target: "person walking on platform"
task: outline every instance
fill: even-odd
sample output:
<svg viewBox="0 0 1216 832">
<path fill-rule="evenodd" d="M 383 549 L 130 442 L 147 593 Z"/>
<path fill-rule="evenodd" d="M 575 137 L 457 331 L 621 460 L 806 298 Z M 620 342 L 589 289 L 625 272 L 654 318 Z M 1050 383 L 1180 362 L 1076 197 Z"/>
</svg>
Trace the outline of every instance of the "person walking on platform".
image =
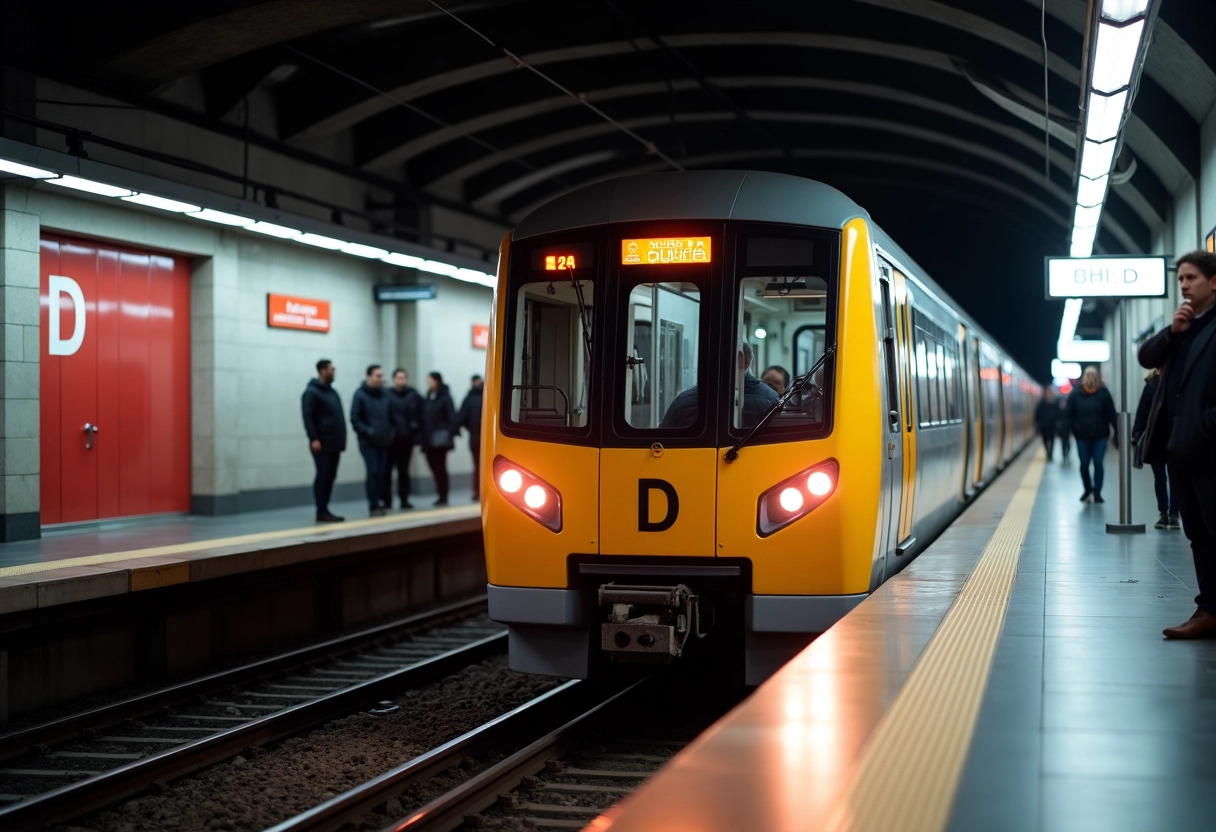
<svg viewBox="0 0 1216 832">
<path fill-rule="evenodd" d="M 308 437 L 316 471 L 313 488 L 317 522 L 341 522 L 345 519 L 328 511 L 341 453 L 346 449 L 347 433 L 346 420 L 339 395 L 332 386 L 337 370 L 331 360 L 321 359 L 316 363 L 317 377 L 310 380 L 302 396 L 302 413 L 305 430 Z"/>
<path fill-rule="evenodd" d="M 1143 343 L 1139 351 L 1139 362 L 1146 368 L 1159 368 L 1162 374 L 1152 400 L 1142 439 L 1143 460 L 1148 463 L 1165 463 L 1183 529 L 1190 542 L 1199 591 L 1194 614 L 1183 624 L 1162 630 L 1167 639 L 1216 638 L 1216 326 L 1212 325 L 1216 300 L 1216 254 L 1194 250 L 1176 259 L 1177 277 L 1183 300 L 1169 325 Z"/>
<path fill-rule="evenodd" d="M 1100 383 L 1097 368 L 1091 365 L 1086 367 L 1082 375 L 1080 386 L 1070 393 L 1067 403 L 1069 423 L 1076 442 L 1080 464 L 1082 482 L 1085 490 L 1080 499 L 1083 503 L 1092 499 L 1096 503 L 1104 503 L 1101 493 L 1104 477 L 1104 456 L 1111 429 L 1116 426 L 1116 413 L 1112 397 L 1107 389 Z M 1091 460 L 1093 465 L 1093 477 L 1091 481 L 1090 470 Z"/>
<path fill-rule="evenodd" d="M 393 430 L 389 412 L 388 399 L 383 388 L 383 373 L 379 364 L 368 366 L 365 380 L 353 397 L 351 412 L 351 423 L 358 438 L 360 451 L 366 466 L 365 490 L 371 516 L 385 516 L 387 495 L 383 491 L 388 459 L 388 451 L 392 444 Z"/>
<path fill-rule="evenodd" d="M 454 438 L 457 427 L 455 409 L 448 388 L 439 372 L 431 371 L 427 379 L 428 390 L 423 407 L 423 427 L 422 444 L 427 461 L 435 481 L 438 498 L 433 505 L 448 506 L 449 478 L 446 466 L 446 455 L 454 448 Z"/>
<path fill-rule="evenodd" d="M 423 400 L 419 392 L 409 385 L 408 373 L 399 367 L 393 371 L 393 385 L 388 391 L 388 406 L 393 429 L 393 439 L 389 450 L 382 493 L 387 505 L 392 505 L 392 470 L 397 469 L 399 499 L 403 509 L 414 508 L 409 500 L 410 492 L 410 478 L 409 469 L 411 454 L 421 428 Z"/>
<path fill-rule="evenodd" d="M 1069 458 L 1071 446 L 1071 428 L 1067 411 L 1067 395 L 1057 402 L 1058 407 L 1057 412 L 1057 435 L 1059 439 L 1062 453 L 1062 465 L 1067 465 Z"/>
<path fill-rule="evenodd" d="M 1049 386 L 1044 389 L 1043 396 L 1036 406 L 1035 415 L 1035 423 L 1042 440 L 1046 453 L 1047 460 L 1051 462 L 1053 455 L 1053 449 L 1059 417 L 1059 408 L 1055 400 L 1054 390 Z"/>
<path fill-rule="evenodd" d="M 458 411 L 456 422 L 459 427 L 465 429 L 469 435 L 469 446 L 473 463 L 472 486 L 472 501 L 479 501 L 480 475 L 481 424 L 483 389 L 483 378 L 479 375 L 472 375 L 471 386 Z"/>
<path fill-rule="evenodd" d="M 1159 517 L 1154 527 L 1158 529 L 1180 529 L 1177 507 L 1169 486 L 1165 463 L 1151 463 Z M 1135 416 L 1132 434 L 1137 462 L 1135 467 L 1141 467 L 1143 449 L 1140 443 L 1148 418 L 1153 397 L 1159 382 L 1160 374 L 1159 369 L 1153 369 L 1146 378 L 1145 383 Z"/>
</svg>

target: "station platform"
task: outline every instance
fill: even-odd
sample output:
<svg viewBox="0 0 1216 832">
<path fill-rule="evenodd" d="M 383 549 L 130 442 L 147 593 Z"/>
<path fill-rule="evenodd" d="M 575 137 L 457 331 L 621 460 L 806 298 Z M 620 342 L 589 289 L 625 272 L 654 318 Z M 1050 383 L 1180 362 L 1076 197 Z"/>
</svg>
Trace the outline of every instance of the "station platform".
<svg viewBox="0 0 1216 832">
<path fill-rule="evenodd" d="M 1083 504 L 1076 458 L 1048 463 L 1038 447 L 1026 450 L 931 547 L 716 724 L 615 810 L 595 820 L 590 829 L 803 830 L 1160 830 L 1209 828 L 1216 794 L 1216 641 L 1168 641 L 1160 631 L 1190 617 L 1197 591 L 1189 545 L 1182 531 L 1157 530 L 1151 470 L 1133 471 L 1133 519 L 1146 522 L 1146 534 L 1108 535 L 1104 524 L 1118 521 L 1117 457 L 1106 455 L 1105 505 Z"/>
</svg>

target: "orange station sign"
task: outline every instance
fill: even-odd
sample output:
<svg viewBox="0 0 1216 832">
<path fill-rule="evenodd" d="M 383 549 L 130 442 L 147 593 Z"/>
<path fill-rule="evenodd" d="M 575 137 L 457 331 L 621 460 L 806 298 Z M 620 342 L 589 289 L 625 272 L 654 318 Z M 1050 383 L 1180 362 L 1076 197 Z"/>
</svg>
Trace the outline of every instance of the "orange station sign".
<svg viewBox="0 0 1216 832">
<path fill-rule="evenodd" d="M 473 324 L 472 331 L 472 344 L 475 349 L 488 349 L 489 339 L 489 329 L 488 325 L 482 324 Z"/>
<path fill-rule="evenodd" d="M 275 328 L 283 328 L 322 332 L 328 332 L 330 328 L 330 301 L 319 300 L 271 293 L 268 296 L 268 326 Z"/>
</svg>

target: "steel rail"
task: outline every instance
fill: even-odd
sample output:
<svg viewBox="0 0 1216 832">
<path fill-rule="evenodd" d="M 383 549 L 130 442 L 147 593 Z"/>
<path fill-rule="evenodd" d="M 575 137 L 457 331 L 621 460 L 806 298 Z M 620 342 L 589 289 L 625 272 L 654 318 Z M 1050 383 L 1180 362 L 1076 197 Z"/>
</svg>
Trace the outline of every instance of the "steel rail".
<svg viewBox="0 0 1216 832">
<path fill-rule="evenodd" d="M 447 617 L 468 613 L 486 603 L 486 595 L 472 598 L 295 650 L 218 672 L 21 730 L 0 735 L 0 760 L 16 757 L 39 745 L 47 745 L 72 739 L 89 729 L 102 727 L 157 710 L 208 691 L 245 683 L 289 669 L 295 666 L 356 649 L 363 644 L 394 635 L 399 631 L 432 624 Z"/>
<path fill-rule="evenodd" d="M 154 782 L 177 779 L 234 756 L 248 746 L 275 742 L 339 717 L 404 690 L 434 682 L 484 658 L 505 652 L 507 637 L 504 633 L 485 638 L 435 657 L 249 722 L 236 727 L 40 795 L 0 810 L 0 829 L 10 832 L 41 830 L 45 824 L 66 822 L 139 794 Z"/>
</svg>

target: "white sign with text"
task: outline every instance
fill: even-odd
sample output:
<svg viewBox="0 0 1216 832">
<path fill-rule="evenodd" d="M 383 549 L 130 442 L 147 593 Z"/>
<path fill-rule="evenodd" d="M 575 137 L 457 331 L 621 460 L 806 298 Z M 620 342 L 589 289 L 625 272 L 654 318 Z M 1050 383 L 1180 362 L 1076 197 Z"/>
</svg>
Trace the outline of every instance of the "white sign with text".
<svg viewBox="0 0 1216 832">
<path fill-rule="evenodd" d="M 1161 257 L 1136 257 L 1046 258 L 1047 298 L 1126 297 L 1160 297 L 1166 294 L 1167 258 Z"/>
</svg>

